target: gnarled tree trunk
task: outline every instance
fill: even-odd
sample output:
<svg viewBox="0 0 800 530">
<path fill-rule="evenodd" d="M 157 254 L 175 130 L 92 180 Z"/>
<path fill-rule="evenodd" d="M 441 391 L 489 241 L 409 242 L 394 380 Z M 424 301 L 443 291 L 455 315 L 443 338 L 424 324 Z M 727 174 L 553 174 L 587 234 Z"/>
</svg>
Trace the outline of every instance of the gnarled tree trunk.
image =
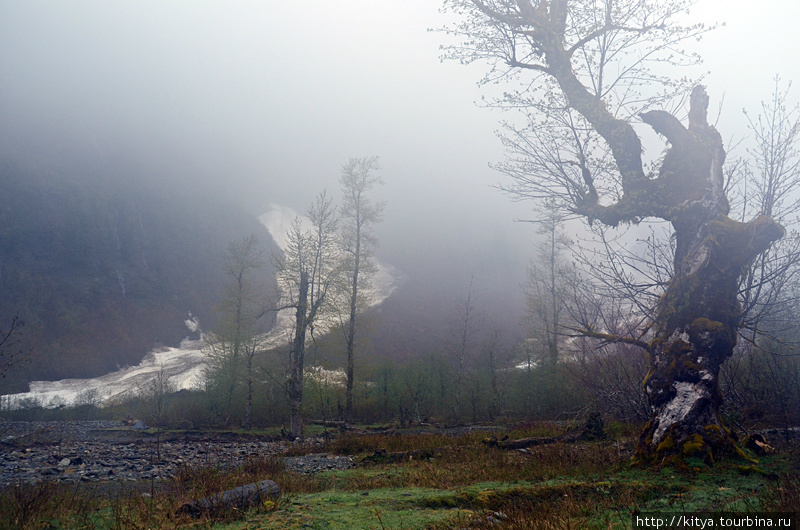
<svg viewBox="0 0 800 530">
<path fill-rule="evenodd" d="M 675 118 L 663 112 L 650 112 L 641 117 L 657 131 L 665 135 L 672 145 L 662 165 L 660 175 L 684 200 L 674 205 L 673 225 L 677 242 L 674 260 L 674 275 L 658 307 L 655 325 L 655 338 L 650 342 L 651 368 L 643 383 L 651 409 L 651 418 L 640 438 L 637 457 L 647 461 L 697 456 L 711 461 L 714 455 L 735 450 L 730 433 L 723 424 L 719 414 L 722 397 L 718 381 L 720 366 L 733 353 L 741 311 L 738 295 L 738 279 L 750 262 L 784 233 L 782 227 L 769 217 L 759 217 L 748 223 L 740 223 L 727 216 L 729 209 L 723 190 L 722 164 L 726 155 L 718 132 L 706 122 L 707 95 L 699 86 L 692 94 L 689 129 L 685 129 Z"/>
<path fill-rule="evenodd" d="M 739 223 L 720 213 L 715 217 L 677 232 L 677 237 L 690 249 L 684 256 L 676 256 L 676 273 L 662 299 L 658 312 L 655 337 L 651 342 L 651 367 L 644 384 L 651 409 L 651 419 L 640 438 L 638 453 L 640 457 L 660 460 L 673 456 L 699 456 L 710 461 L 714 454 L 729 452 L 733 449 L 729 432 L 722 423 L 718 412 L 722 401 L 718 380 L 720 366 L 733 353 L 741 307 L 737 298 L 739 275 L 751 259 L 782 234 L 782 229 L 769 218 L 760 218 L 748 224 Z"/>
</svg>

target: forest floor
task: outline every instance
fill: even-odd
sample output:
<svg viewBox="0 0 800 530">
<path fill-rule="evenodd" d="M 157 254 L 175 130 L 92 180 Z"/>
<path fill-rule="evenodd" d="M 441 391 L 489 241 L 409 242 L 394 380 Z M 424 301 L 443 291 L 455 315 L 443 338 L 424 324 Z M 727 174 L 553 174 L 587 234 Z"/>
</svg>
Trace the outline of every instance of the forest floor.
<svg viewBox="0 0 800 530">
<path fill-rule="evenodd" d="M 569 431 L 569 425 L 538 423 L 499 433 L 476 428 L 358 431 L 288 443 L 263 434 L 243 433 L 158 433 L 160 445 L 173 444 L 155 463 L 171 461 L 181 450 L 190 451 L 166 473 L 136 480 L 94 475 L 84 480 L 59 480 L 59 476 L 81 474 L 80 457 L 85 469 L 96 469 L 94 455 L 114 450 L 97 445 L 78 455 L 62 438 L 58 462 L 49 462 L 50 474 L 33 473 L 39 480 L 12 480 L 0 493 L 0 528 L 211 528 L 229 530 L 284 529 L 370 529 L 625 528 L 666 526 L 673 516 L 736 517 L 800 512 L 800 445 L 797 440 L 783 441 L 777 434 L 767 440 L 778 449 L 774 454 L 758 456 L 758 463 L 735 459 L 708 466 L 701 460 L 689 460 L 687 468 L 639 469 L 630 466 L 637 428 L 612 425 L 605 440 L 544 444 L 521 450 L 500 449 L 487 440 L 505 434 L 514 439 L 534 436 L 557 437 Z M 177 511 L 186 502 L 264 479 L 275 480 L 282 494 L 247 510 L 225 509 L 194 519 Z M 40 436 L 35 441 L 16 438 L 0 447 L 0 457 L 34 460 L 56 449 Z M 137 444 L 123 437 L 117 452 L 137 466 L 139 456 L 132 456 Z M 138 448 L 152 452 L 151 437 Z M 708 520 L 696 519 L 697 529 Z M 714 519 L 715 528 L 726 521 Z"/>
</svg>

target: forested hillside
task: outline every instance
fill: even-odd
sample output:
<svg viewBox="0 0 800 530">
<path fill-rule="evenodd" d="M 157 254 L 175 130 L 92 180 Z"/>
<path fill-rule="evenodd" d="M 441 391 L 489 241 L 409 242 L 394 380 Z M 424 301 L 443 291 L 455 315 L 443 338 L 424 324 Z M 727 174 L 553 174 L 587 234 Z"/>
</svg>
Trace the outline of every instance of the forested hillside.
<svg viewBox="0 0 800 530">
<path fill-rule="evenodd" d="M 3 192 L 0 213 L 0 319 L 7 324 L 17 311 L 23 323 L 23 347 L 32 348 L 31 361 L 18 366 L 0 382 L 2 392 L 25 390 L 28 380 L 97 376 L 127 364 L 136 364 L 155 344 L 173 345 L 189 334 L 184 322 L 190 311 L 206 329 L 212 325 L 222 281 L 222 258 L 227 243 L 255 232 L 273 251 L 272 241 L 258 220 L 211 190 L 168 184 L 162 179 L 127 168 L 84 171 L 75 168 L 58 170 L 24 166 L 0 159 L 0 180 Z"/>
</svg>

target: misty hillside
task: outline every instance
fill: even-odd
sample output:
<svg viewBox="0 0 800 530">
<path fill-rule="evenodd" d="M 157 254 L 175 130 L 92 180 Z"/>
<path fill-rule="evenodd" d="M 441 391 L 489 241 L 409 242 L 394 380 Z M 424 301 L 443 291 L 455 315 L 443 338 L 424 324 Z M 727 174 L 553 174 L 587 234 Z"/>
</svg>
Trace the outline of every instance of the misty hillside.
<svg viewBox="0 0 800 530">
<path fill-rule="evenodd" d="M 24 323 L 24 345 L 33 349 L 31 362 L 21 366 L 2 381 L 3 391 L 26 390 L 26 380 L 97 376 L 128 364 L 136 364 L 156 344 L 173 345 L 189 334 L 183 322 L 190 311 L 206 328 L 211 327 L 222 282 L 222 258 L 227 243 L 256 232 L 272 252 L 274 245 L 259 221 L 210 190 L 165 184 L 152 176 L 138 175 L 133 168 L 108 168 L 90 171 L 77 169 L 45 170 L 21 166 L 3 159 L 0 164 L 3 199 L 0 203 L 0 314 L 5 324 L 17 310 Z"/>
<path fill-rule="evenodd" d="M 25 323 L 24 346 L 32 349 L 31 362 L 18 367 L 0 383 L 0 393 L 27 391 L 27 381 L 96 377 L 128 365 L 135 365 L 156 345 L 176 346 L 189 332 L 184 323 L 189 312 L 199 318 L 204 329 L 211 329 L 223 280 L 222 259 L 226 245 L 253 232 L 261 236 L 270 254 L 278 249 L 257 217 L 244 212 L 236 200 L 222 198 L 218 190 L 180 178 L 160 178 L 122 161 L 114 166 L 65 164 L 61 170 L 42 169 L 55 163 L 12 162 L 6 157 L 0 164 L 5 199 L 0 203 L 0 317 L 7 323 L 17 310 Z M 453 323 L 461 318 L 462 304 L 474 280 L 473 305 L 479 320 L 475 347 L 486 334 L 498 331 L 511 343 L 519 339 L 522 303 L 517 280 L 500 237 L 480 248 L 453 250 L 462 246 L 424 244 L 421 240 L 417 252 L 388 252 L 390 259 L 399 265 L 405 278 L 390 299 L 366 314 L 361 359 L 375 362 L 421 358 L 444 352 Z M 335 344 L 320 361 L 341 367 L 341 348 Z M 265 269 L 263 280 L 271 281 L 271 271 Z M 390 239 L 384 246 L 397 248 Z"/>
</svg>

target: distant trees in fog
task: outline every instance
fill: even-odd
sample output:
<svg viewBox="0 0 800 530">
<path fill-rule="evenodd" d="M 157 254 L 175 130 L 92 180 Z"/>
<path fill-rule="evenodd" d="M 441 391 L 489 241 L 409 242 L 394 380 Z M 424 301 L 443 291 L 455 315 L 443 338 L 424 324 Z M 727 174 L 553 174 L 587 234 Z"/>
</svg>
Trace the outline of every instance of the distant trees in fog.
<svg viewBox="0 0 800 530">
<path fill-rule="evenodd" d="M 207 389 L 214 392 L 220 403 L 220 413 L 226 426 L 232 419 L 234 394 L 243 374 L 246 384 L 246 406 L 242 424 L 248 429 L 252 423 L 252 407 L 254 387 L 254 358 L 261 345 L 261 337 L 266 331 L 264 306 L 265 302 L 264 288 L 257 283 L 255 273 L 267 265 L 264 247 L 255 234 L 240 240 L 230 243 L 226 249 L 223 268 L 225 275 L 223 294 L 218 306 L 218 320 L 214 331 L 206 336 L 206 346 L 208 362 L 206 381 Z"/>
</svg>

